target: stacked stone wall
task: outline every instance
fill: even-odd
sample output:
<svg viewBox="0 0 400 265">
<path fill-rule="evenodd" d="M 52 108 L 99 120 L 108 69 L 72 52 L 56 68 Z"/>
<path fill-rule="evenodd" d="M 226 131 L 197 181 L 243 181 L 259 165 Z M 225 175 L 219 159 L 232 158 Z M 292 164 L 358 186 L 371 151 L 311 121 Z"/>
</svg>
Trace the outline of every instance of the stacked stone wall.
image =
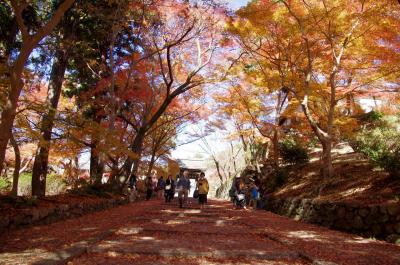
<svg viewBox="0 0 400 265">
<path fill-rule="evenodd" d="M 317 200 L 293 198 L 281 198 L 269 197 L 264 200 L 265 209 L 274 213 L 292 218 L 297 220 L 320 225 L 326 227 L 337 230 L 352 233 L 366 237 L 370 237 L 379 239 L 383 239 L 395 243 L 400 243 L 400 203 L 392 203 L 376 205 L 362 205 L 354 203 L 336 202 L 325 202 Z"/>
<path fill-rule="evenodd" d="M 88 213 L 102 210 L 118 206 L 129 202 L 128 198 L 122 197 L 118 198 L 102 199 L 86 202 L 82 202 L 70 204 L 61 203 L 52 205 L 47 207 L 33 207 L 22 209 L 17 209 L 17 211 L 9 213 L 1 213 L 0 218 L 0 231 L 25 226 L 37 224 L 48 224 L 60 220 L 80 216 Z"/>
</svg>

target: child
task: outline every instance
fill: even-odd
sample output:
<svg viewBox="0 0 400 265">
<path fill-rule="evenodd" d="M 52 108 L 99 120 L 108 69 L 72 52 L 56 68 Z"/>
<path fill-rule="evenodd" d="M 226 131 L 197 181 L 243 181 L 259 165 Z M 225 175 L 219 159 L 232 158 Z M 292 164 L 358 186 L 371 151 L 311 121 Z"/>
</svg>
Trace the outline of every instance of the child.
<svg viewBox="0 0 400 265">
<path fill-rule="evenodd" d="M 249 207 L 253 207 L 254 211 L 255 210 L 257 209 L 257 205 L 259 200 L 259 193 L 258 188 L 255 183 L 252 183 L 251 188 L 251 198 L 249 203 Z"/>
</svg>

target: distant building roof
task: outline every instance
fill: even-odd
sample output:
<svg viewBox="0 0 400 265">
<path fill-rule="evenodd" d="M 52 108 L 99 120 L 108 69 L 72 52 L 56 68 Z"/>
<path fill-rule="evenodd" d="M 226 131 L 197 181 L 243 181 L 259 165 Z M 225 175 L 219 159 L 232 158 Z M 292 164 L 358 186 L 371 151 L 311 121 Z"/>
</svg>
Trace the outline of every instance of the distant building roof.
<svg viewBox="0 0 400 265">
<path fill-rule="evenodd" d="M 205 171 L 207 167 L 207 163 L 206 160 L 187 159 L 178 159 L 177 161 L 181 169 L 192 169 L 196 170 Z"/>
</svg>

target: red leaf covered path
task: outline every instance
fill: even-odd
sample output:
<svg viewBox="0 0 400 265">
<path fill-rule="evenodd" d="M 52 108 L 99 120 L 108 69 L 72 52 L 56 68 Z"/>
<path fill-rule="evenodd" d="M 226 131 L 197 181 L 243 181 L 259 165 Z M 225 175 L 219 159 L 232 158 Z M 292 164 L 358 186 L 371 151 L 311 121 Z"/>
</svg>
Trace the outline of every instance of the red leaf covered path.
<svg viewBox="0 0 400 265">
<path fill-rule="evenodd" d="M 370 240 L 295 221 L 263 211 L 244 211 L 232 210 L 230 202 L 212 201 L 207 209 L 200 210 L 195 203 L 185 209 L 180 209 L 174 204 L 167 205 L 155 200 L 154 201 L 131 204 L 48 225 L 27 228 L 5 233 L 0 236 L 0 264 L 172 264 L 330 264 L 362 264 L 369 265 L 400 264 L 400 247 L 383 242 Z"/>
</svg>

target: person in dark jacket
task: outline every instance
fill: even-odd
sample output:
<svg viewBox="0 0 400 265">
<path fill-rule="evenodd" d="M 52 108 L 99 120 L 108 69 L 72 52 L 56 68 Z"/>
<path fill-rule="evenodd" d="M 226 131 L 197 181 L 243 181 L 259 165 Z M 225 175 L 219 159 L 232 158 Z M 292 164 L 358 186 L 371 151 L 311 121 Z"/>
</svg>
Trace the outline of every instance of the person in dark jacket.
<svg viewBox="0 0 400 265">
<path fill-rule="evenodd" d="M 242 209 L 247 209 L 246 206 L 246 194 L 245 185 L 243 180 L 239 180 L 237 183 L 236 188 L 237 190 L 235 200 L 235 204 L 237 209 L 244 208 Z"/>
<path fill-rule="evenodd" d="M 152 196 L 153 192 L 153 185 L 151 176 L 148 176 L 145 181 L 146 191 L 146 200 L 150 200 Z"/>
<path fill-rule="evenodd" d="M 178 180 L 176 187 L 178 191 L 179 205 L 180 208 L 183 208 L 183 205 L 188 203 L 188 195 L 190 191 L 190 186 L 191 186 L 189 178 L 189 171 L 185 170 L 182 177 Z"/>
<path fill-rule="evenodd" d="M 168 175 L 167 180 L 165 182 L 164 192 L 165 200 L 166 203 L 171 202 L 172 198 L 173 199 L 175 191 L 175 183 L 171 175 Z"/>
<path fill-rule="evenodd" d="M 137 178 L 135 174 L 132 174 L 129 180 L 129 185 L 131 189 L 132 189 L 136 188 Z"/>
<path fill-rule="evenodd" d="M 165 181 L 164 180 L 162 176 L 158 179 L 157 186 L 157 195 L 158 199 L 162 199 L 164 196 Z"/>
</svg>

